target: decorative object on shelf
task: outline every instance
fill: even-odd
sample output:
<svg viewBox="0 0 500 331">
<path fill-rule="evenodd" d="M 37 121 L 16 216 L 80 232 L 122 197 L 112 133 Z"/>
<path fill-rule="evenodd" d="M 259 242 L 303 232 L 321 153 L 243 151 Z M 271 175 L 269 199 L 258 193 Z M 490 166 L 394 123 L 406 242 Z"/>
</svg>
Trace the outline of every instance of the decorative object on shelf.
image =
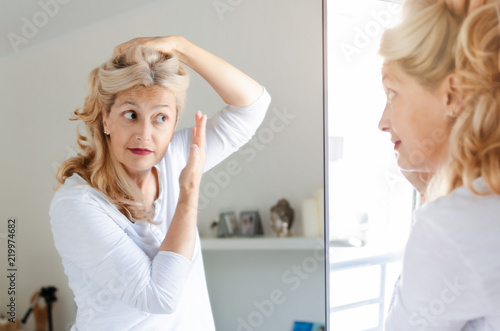
<svg viewBox="0 0 500 331">
<path fill-rule="evenodd" d="M 232 237 L 236 235 L 237 233 L 237 221 L 236 214 L 233 212 L 225 212 L 220 214 L 218 223 L 217 224 L 217 236 L 220 237 Z"/>
<path fill-rule="evenodd" d="M 323 237 L 324 219 L 324 192 L 322 188 L 316 190 L 314 198 L 307 199 L 302 202 L 302 221 L 303 233 L 305 237 L 314 238 Z"/>
<path fill-rule="evenodd" d="M 280 199 L 276 205 L 271 208 L 271 225 L 273 229 L 277 232 L 278 237 L 290 237 L 290 229 L 293 223 L 294 217 L 294 210 L 290 206 L 289 202 L 285 199 Z"/>
<path fill-rule="evenodd" d="M 264 234 L 262 225 L 260 215 L 258 211 L 244 211 L 240 213 L 239 233 L 240 236 L 252 237 L 256 235 L 260 235 Z"/>
</svg>

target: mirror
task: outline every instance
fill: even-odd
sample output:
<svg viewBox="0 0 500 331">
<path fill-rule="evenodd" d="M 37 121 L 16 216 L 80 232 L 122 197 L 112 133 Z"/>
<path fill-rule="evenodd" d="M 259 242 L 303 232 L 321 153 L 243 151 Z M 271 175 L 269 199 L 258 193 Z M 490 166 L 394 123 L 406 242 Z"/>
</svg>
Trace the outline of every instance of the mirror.
<svg viewBox="0 0 500 331">
<path fill-rule="evenodd" d="M 42 0 L 31 4 L 11 4 L 2 14 L 4 42 L 0 62 L 3 118 L 1 122 L 2 147 L 0 209 L 2 213 L 0 224 L 1 244 L 6 246 L 7 218 L 16 217 L 16 317 L 20 319 L 28 309 L 30 296 L 42 286 L 55 285 L 58 289 L 53 314 L 55 329 L 68 331 L 74 320 L 76 309 L 59 256 L 54 246 L 48 215 L 57 166 L 65 159 L 77 152 L 76 133 L 79 123 L 67 121 L 73 111 L 81 106 L 86 93 L 86 82 L 90 71 L 108 59 L 115 45 L 139 36 L 180 35 L 231 63 L 266 87 L 272 98 L 268 114 L 253 139 L 239 151 L 204 175 L 201 192 L 199 223 L 207 282 L 216 326 L 220 330 L 292 330 L 294 321 L 324 322 L 325 290 L 322 255 L 323 245 L 319 235 L 304 239 L 304 230 L 313 219 L 304 219 L 303 201 L 314 199 L 323 185 L 322 1 L 279 0 L 270 2 L 264 0 L 156 1 L 94 1 Z M 216 239 L 216 231 L 209 226 L 222 212 L 259 211 L 264 226 L 264 238 Z M 192 71 L 186 108 L 178 128 L 194 125 L 193 115 L 198 108 L 211 116 L 224 105 L 207 83 Z M 295 220 L 290 230 L 294 238 L 277 238 L 270 225 L 270 209 L 282 198 L 287 198 L 295 212 Z M 6 306 L 11 295 L 2 290 L 0 297 L 1 304 Z M 6 277 L 0 281 L 0 289 L 9 288 Z M 226 171 L 229 164 L 237 170 L 235 175 Z M 34 324 L 32 315 L 27 324 Z"/>
</svg>

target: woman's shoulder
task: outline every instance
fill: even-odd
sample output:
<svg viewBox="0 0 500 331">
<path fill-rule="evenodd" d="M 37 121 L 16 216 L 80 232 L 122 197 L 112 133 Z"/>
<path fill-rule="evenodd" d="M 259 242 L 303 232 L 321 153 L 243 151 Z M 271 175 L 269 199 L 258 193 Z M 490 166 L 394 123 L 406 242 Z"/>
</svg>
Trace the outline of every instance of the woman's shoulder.
<svg viewBox="0 0 500 331">
<path fill-rule="evenodd" d="M 105 197 L 98 191 L 91 187 L 87 181 L 76 173 L 66 179 L 64 184 L 55 192 L 51 202 L 50 209 L 52 210 L 53 206 L 60 203 L 71 204 L 77 204 L 104 205 L 108 203 Z"/>
<path fill-rule="evenodd" d="M 476 194 L 466 187 L 462 186 L 456 189 L 449 194 L 432 201 L 425 203 L 417 210 L 416 215 L 422 217 L 431 217 L 445 220 L 452 219 L 456 222 L 458 220 L 474 218 L 475 219 L 489 219 L 493 218 L 496 220 L 500 214 L 500 195 L 489 193 L 483 178 L 479 178 L 474 181 L 473 186 L 477 191 L 486 194 Z"/>
<path fill-rule="evenodd" d="M 99 223 L 103 219 L 111 219 L 121 227 L 126 228 L 130 226 L 130 223 L 106 197 L 97 190 L 91 187 L 86 180 L 77 174 L 73 174 L 71 177 L 67 178 L 64 184 L 57 190 L 52 199 L 49 210 L 49 214 L 53 228 L 57 224 L 61 224 L 78 223 L 80 218 L 85 218 L 87 224 Z"/>
<path fill-rule="evenodd" d="M 58 189 L 53 196 L 52 203 L 64 199 L 77 199 L 81 200 L 85 197 L 91 187 L 86 180 L 79 175 L 75 173 L 66 179 L 64 183 Z"/>
<path fill-rule="evenodd" d="M 463 252 L 478 249 L 482 250 L 487 247 L 490 249 L 500 249 L 500 241 L 497 240 L 497 234 L 500 233 L 500 196 L 495 194 L 479 195 L 464 187 L 460 187 L 453 191 L 449 194 L 433 201 L 428 202 L 421 206 L 415 213 L 415 222 L 412 231 L 416 231 L 426 238 L 431 237 L 446 241 L 457 247 L 462 247 Z M 482 178 L 475 182 L 477 188 L 484 188 Z"/>
</svg>

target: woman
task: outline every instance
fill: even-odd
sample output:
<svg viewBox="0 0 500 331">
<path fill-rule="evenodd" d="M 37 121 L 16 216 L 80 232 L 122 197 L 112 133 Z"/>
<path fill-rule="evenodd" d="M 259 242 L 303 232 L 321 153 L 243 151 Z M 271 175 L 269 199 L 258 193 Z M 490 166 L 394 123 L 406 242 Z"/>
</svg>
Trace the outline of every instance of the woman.
<svg viewBox="0 0 500 331">
<path fill-rule="evenodd" d="M 410 0 L 405 5 L 405 15 L 400 26 L 385 32 L 379 51 L 384 58 L 383 84 L 389 100 L 379 125 L 381 130 L 390 133 L 398 160 L 399 167 L 426 190 L 426 202 L 416 212 L 404 256 L 403 269 L 386 322 L 386 330 L 500 330 L 500 264 L 496 252 L 500 250 L 500 178 L 500 2 L 493 1 L 472 12 L 464 20 L 443 2 Z M 426 177 L 419 177 L 419 173 L 430 174 L 430 184 L 425 186 Z"/>
<path fill-rule="evenodd" d="M 54 195 L 49 212 L 56 247 L 61 256 L 77 306 L 76 322 L 71 330 L 215 330 L 208 296 L 197 228 L 197 210 L 199 187 L 202 173 L 220 162 L 250 139 L 262 121 L 270 102 L 269 94 L 256 82 L 226 62 L 178 36 L 137 38 L 116 47 L 113 58 L 91 72 L 90 79 L 90 92 L 83 107 L 75 112 L 76 119 L 84 120 L 88 134 L 77 138 L 83 152 L 60 166 L 57 177 L 62 185 Z M 228 105 L 209 120 L 198 111 L 195 116 L 196 124 L 192 131 L 187 129 L 174 132 L 183 106 L 189 80 L 187 72 L 180 62 L 189 66 L 204 78 Z"/>
</svg>

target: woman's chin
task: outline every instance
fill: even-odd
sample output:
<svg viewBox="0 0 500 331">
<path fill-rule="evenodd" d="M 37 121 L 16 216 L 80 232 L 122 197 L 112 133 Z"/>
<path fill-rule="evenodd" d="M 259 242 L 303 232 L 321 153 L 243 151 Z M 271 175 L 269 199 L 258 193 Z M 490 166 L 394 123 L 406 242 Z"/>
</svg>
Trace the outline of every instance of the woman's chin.
<svg viewBox="0 0 500 331">
<path fill-rule="evenodd" d="M 407 160 L 403 157 L 399 156 L 397 159 L 397 163 L 400 170 L 400 171 L 407 172 L 422 172 L 424 167 L 421 165 L 417 165 L 413 164 Z"/>
</svg>

